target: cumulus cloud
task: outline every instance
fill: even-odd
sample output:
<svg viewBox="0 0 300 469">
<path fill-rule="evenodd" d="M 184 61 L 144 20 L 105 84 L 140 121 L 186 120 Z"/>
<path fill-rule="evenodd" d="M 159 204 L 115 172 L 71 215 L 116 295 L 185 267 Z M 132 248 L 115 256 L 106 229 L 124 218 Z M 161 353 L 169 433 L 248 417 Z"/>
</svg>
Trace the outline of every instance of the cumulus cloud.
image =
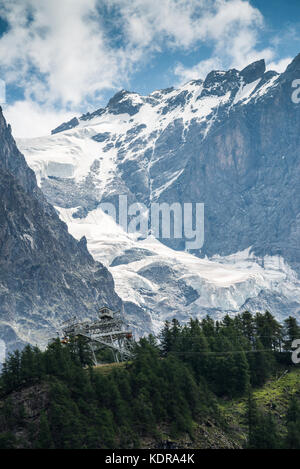
<svg viewBox="0 0 300 469">
<path fill-rule="evenodd" d="M 71 112 L 57 109 L 53 107 L 43 106 L 35 102 L 28 100 L 21 100 L 23 101 L 18 101 L 11 105 L 4 105 L 3 108 L 7 122 L 11 124 L 14 137 L 23 138 L 29 138 L 37 136 L 44 136 L 49 134 L 51 129 L 55 128 L 63 122 L 70 120 L 75 115 Z"/>
<path fill-rule="evenodd" d="M 264 58 L 268 64 L 275 57 L 275 49 L 271 47 L 259 49 L 258 45 L 259 41 L 259 35 L 264 25 L 264 20 L 259 10 L 253 7 L 248 1 L 240 0 L 213 2 L 214 14 L 210 13 L 204 20 L 206 25 L 204 38 L 200 38 L 211 44 L 212 50 L 211 58 L 201 61 L 192 67 L 186 67 L 182 64 L 177 64 L 174 69 L 174 73 L 178 76 L 179 83 L 185 82 L 192 78 L 204 78 L 209 71 L 213 69 L 221 69 L 225 70 L 229 68 L 241 69 L 253 61 Z"/>
<path fill-rule="evenodd" d="M 142 46 L 149 49 L 158 50 L 162 47 L 168 46 L 175 49 L 190 50 L 204 44 L 212 49 L 212 56 L 191 67 L 185 67 L 181 62 L 174 67 L 174 72 L 181 82 L 196 78 L 203 78 L 211 70 L 217 68 L 226 69 L 230 67 L 241 68 L 247 65 L 253 60 L 264 58 L 268 61 L 274 58 L 274 50 L 270 48 L 259 50 L 257 46 L 259 33 L 264 25 L 264 20 L 259 10 L 251 5 L 248 0 L 132 0 L 129 4 L 120 0 L 110 0 L 110 3 L 118 6 L 124 24 L 123 29 L 129 42 L 139 48 Z"/>
<path fill-rule="evenodd" d="M 293 58 L 292 57 L 288 57 L 277 61 L 269 62 L 268 65 L 268 69 L 270 70 L 274 70 L 280 73 L 282 73 L 286 70 L 287 66 L 291 63 Z"/>
<path fill-rule="evenodd" d="M 10 27 L 8 31 L 0 40 L 0 61 L 6 72 L 6 81 L 11 82 L 17 82 L 24 88 L 26 99 L 31 98 L 40 102 L 59 102 L 65 106 L 69 104 L 78 105 L 86 96 L 114 86 L 116 75 L 118 71 L 118 54 L 112 52 L 107 45 L 101 26 L 101 20 L 96 8 L 97 0 L 53 0 L 45 2 L 38 0 L 16 0 L 15 2 L 1 3 L 0 16 L 6 19 Z"/>
<path fill-rule="evenodd" d="M 55 110 L 60 108 L 62 115 L 67 116 L 71 109 L 73 113 L 86 110 L 89 104 L 99 100 L 103 91 L 124 87 L 128 84 L 131 74 L 148 61 L 153 55 L 166 50 L 189 52 L 204 44 L 212 50 L 212 56 L 190 68 L 178 63 L 172 72 L 181 81 L 202 77 L 214 68 L 243 67 L 251 61 L 262 57 L 281 68 L 284 62 L 275 64 L 274 48 L 258 49 L 258 36 L 264 20 L 258 9 L 253 7 L 248 0 L 53 0 L 49 1 L 33 0 L 15 0 L 11 2 L 0 0 L 0 17 L 8 23 L 8 30 L 0 38 L 0 63 L 6 82 L 20 86 L 24 93 L 24 102 L 17 102 L 7 110 L 18 132 L 21 127 L 17 122 L 19 112 L 23 111 L 30 115 L 36 131 L 44 132 L 46 118 L 53 123 Z"/>
<path fill-rule="evenodd" d="M 175 66 L 174 71 L 175 75 L 179 77 L 179 83 L 185 83 L 192 80 L 199 79 L 204 79 L 211 70 L 217 70 L 222 68 L 222 62 L 218 57 L 213 57 L 202 61 L 192 67 L 185 67 L 180 63 Z"/>
<path fill-rule="evenodd" d="M 144 46 L 158 48 L 163 43 L 175 48 L 189 48 L 194 46 L 197 42 L 210 40 L 217 41 L 223 40 L 236 28 L 245 28 L 263 24 L 263 18 L 259 10 L 251 6 L 247 0 L 134 0 L 127 2 L 120 0 L 110 0 L 110 4 L 117 6 L 123 19 L 124 24 L 123 28 L 129 41 L 139 47 Z"/>
</svg>

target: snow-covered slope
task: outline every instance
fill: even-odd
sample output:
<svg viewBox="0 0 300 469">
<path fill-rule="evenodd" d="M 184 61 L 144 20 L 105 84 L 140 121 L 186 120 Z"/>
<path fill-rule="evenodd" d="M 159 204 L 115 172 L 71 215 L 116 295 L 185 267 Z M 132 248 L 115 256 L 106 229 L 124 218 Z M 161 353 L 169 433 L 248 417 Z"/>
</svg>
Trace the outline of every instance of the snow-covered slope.
<svg viewBox="0 0 300 469">
<path fill-rule="evenodd" d="M 247 308 L 253 310 L 268 309 L 281 318 L 289 314 L 298 314 L 300 302 L 297 272 L 299 273 L 300 205 L 298 185 L 300 135 L 296 130 L 300 124 L 300 109 L 291 101 L 292 83 L 300 71 L 299 55 L 282 75 L 266 70 L 264 61 L 255 62 L 243 70 L 213 71 L 205 79 L 192 81 L 177 89 L 158 90 L 146 97 L 123 90 L 115 95 L 105 108 L 84 115 L 60 126 L 50 136 L 34 139 L 19 140 L 18 144 L 36 175 L 40 186 L 48 199 L 57 209 L 76 238 L 87 237 L 89 250 L 95 258 L 108 266 L 114 277 L 118 294 L 126 303 L 127 314 L 139 330 L 155 329 L 166 318 L 176 316 L 182 320 L 192 315 L 233 313 Z M 181 239 L 156 240 L 151 237 L 140 241 L 138 234 L 129 235 L 100 209 L 100 203 L 113 202 L 117 208 L 119 195 L 127 195 L 129 203 L 142 201 L 148 208 L 152 202 L 205 203 L 205 241 L 201 251 L 186 253 Z"/>
<path fill-rule="evenodd" d="M 257 258 L 248 250 L 226 257 L 215 256 L 210 259 L 201 259 L 187 252 L 172 250 L 150 235 L 147 239 L 139 240 L 138 234 L 128 234 L 99 208 L 90 212 L 86 218 L 73 218 L 74 209 L 64 209 L 58 208 L 61 219 L 67 223 L 70 232 L 77 240 L 86 235 L 88 248 L 94 258 L 108 267 L 114 278 L 116 291 L 124 302 L 128 320 L 139 330 L 158 331 L 164 320 L 176 317 L 183 322 L 192 317 L 201 317 L 208 313 L 220 318 L 226 311 L 233 314 L 248 308 L 253 310 L 264 308 L 272 309 L 281 320 L 288 314 L 298 314 L 300 302 L 300 284 L 295 272 L 278 256 L 266 256 L 262 259 Z"/>
<path fill-rule="evenodd" d="M 205 81 L 200 80 L 192 81 L 178 89 L 171 88 L 154 92 L 146 96 L 122 90 L 111 99 L 106 108 L 74 119 L 69 123 L 64 124 L 53 131 L 53 135 L 43 138 L 18 140 L 18 143 L 36 174 L 39 182 L 51 199 L 51 192 L 48 193 L 47 178 L 68 179 L 70 183 L 84 188 L 85 182 L 93 183 L 93 189 L 97 192 L 94 197 L 88 192 L 86 199 L 102 200 L 122 191 L 139 200 L 149 201 L 159 200 L 168 187 L 174 184 L 183 171 L 190 156 L 185 144 L 194 144 L 190 132 L 197 132 L 197 144 L 207 138 L 211 130 L 236 107 L 261 99 L 267 91 L 278 84 L 279 75 L 274 72 L 264 72 L 259 61 L 253 71 L 253 76 L 234 70 L 227 72 L 211 72 Z M 80 205 L 88 204 L 80 193 Z"/>
</svg>

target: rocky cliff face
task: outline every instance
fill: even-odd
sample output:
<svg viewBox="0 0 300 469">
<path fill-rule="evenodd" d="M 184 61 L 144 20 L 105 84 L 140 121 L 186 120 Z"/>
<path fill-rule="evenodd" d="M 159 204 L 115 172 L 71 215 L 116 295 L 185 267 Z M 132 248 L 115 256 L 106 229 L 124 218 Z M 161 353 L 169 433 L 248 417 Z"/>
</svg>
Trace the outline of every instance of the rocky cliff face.
<svg viewBox="0 0 300 469">
<path fill-rule="evenodd" d="M 103 265 L 94 261 L 87 249 L 85 237 L 78 242 L 68 233 L 67 226 L 59 219 L 55 210 L 47 201 L 37 185 L 34 173 L 27 165 L 23 155 L 19 152 L 10 131 L 0 110 L 0 339 L 6 343 L 6 351 L 12 350 L 25 342 L 42 345 L 50 337 L 54 335 L 63 321 L 75 315 L 82 318 L 92 317 L 96 314 L 97 306 L 107 303 L 116 308 L 120 307 L 121 302 L 114 290 L 114 283 L 111 275 Z"/>
<path fill-rule="evenodd" d="M 199 144 L 198 151 L 192 154 L 182 173 L 174 185 L 165 191 L 164 198 L 177 197 L 181 200 L 203 200 L 206 207 L 206 231 L 204 252 L 210 255 L 217 253 L 227 255 L 250 246 L 257 255 L 281 255 L 299 272 L 300 253 L 299 249 L 300 235 L 300 192 L 299 187 L 300 165 L 300 133 L 300 105 L 292 102 L 292 83 L 299 75 L 300 54 L 281 76 L 272 78 L 274 84 L 263 93 L 255 95 L 244 104 L 232 106 L 227 117 L 217 118 L 212 131 Z M 259 85 L 266 79 L 264 74 L 257 85 L 258 90 L 269 84 Z M 188 133 L 186 139 L 191 140 Z"/>
<path fill-rule="evenodd" d="M 263 60 L 251 64 L 242 71 L 232 70 L 225 72 L 213 71 L 203 80 L 189 82 L 179 90 L 169 89 L 155 92 L 146 97 L 123 90 L 115 95 L 105 108 L 66 123 L 53 131 L 57 136 L 56 143 L 61 155 L 54 160 L 54 140 L 50 141 L 53 146 L 46 155 L 47 165 L 43 165 L 39 146 L 45 150 L 49 141 L 35 141 L 35 148 L 30 148 L 30 142 L 20 143 L 36 171 L 42 176 L 42 189 L 53 204 L 68 207 L 79 206 L 78 216 L 84 216 L 102 200 L 111 200 L 116 194 L 127 193 L 131 200 L 141 201 L 149 205 L 151 201 L 205 202 L 206 222 L 205 243 L 200 255 L 229 254 L 252 246 L 256 253 L 283 253 L 292 263 L 299 254 L 299 191 L 296 186 L 299 175 L 299 134 L 300 106 L 292 102 L 292 82 L 299 77 L 300 54 L 282 75 L 266 70 Z M 71 160 L 69 150 L 66 162 L 66 139 L 70 148 L 79 155 Z M 80 139 L 90 140 L 90 146 L 77 145 Z M 171 242 L 172 247 L 182 248 L 179 242 Z M 80 157 L 87 159 L 84 168 Z"/>
<path fill-rule="evenodd" d="M 94 257 L 109 265 L 116 281 L 119 294 L 125 299 L 132 316 L 145 323 L 143 313 L 148 312 L 155 320 L 176 316 L 180 319 L 206 312 L 216 315 L 220 312 L 267 308 L 281 318 L 290 313 L 299 314 L 300 302 L 299 278 L 300 204 L 299 178 L 300 118 L 300 105 L 292 101 L 293 82 L 300 78 L 300 54 L 282 74 L 265 70 L 264 60 L 252 63 L 243 70 L 213 71 L 204 80 L 194 80 L 177 89 L 158 90 L 145 97 L 123 90 L 115 95 L 104 108 L 77 118 L 55 129 L 50 137 L 20 141 L 20 145 L 48 200 L 60 209 L 61 215 L 77 238 L 85 234 L 88 240 L 88 246 Z M 202 249 L 193 252 L 194 256 L 184 253 L 184 239 L 161 239 L 171 250 L 149 240 L 134 242 L 100 214 L 99 203 L 105 201 L 117 202 L 119 194 L 127 194 L 129 202 L 142 202 L 149 208 L 152 202 L 201 202 L 205 204 L 205 239 Z M 214 264 L 206 265 L 205 256 Z"/>
</svg>

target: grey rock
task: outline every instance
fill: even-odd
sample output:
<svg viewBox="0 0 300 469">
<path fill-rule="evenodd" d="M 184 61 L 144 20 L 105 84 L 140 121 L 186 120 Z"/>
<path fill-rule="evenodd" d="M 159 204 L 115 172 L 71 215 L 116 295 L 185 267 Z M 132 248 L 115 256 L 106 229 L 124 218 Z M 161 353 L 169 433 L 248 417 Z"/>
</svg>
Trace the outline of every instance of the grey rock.
<svg viewBox="0 0 300 469">
<path fill-rule="evenodd" d="M 55 134 L 67 130 L 71 129 L 79 125 L 79 122 L 77 118 L 75 117 L 73 118 L 67 122 L 62 124 L 56 128 L 51 131 L 51 134 Z"/>
<path fill-rule="evenodd" d="M 135 115 L 139 110 L 141 106 L 141 104 L 133 104 L 131 98 L 131 93 L 127 91 L 123 90 L 121 90 L 121 91 L 114 95 L 114 97 L 110 99 L 110 100 L 107 106 L 107 111 L 113 114 L 118 114 L 127 113 L 131 116 Z"/>
<path fill-rule="evenodd" d="M 116 309 L 121 308 L 122 302 L 115 292 L 113 278 L 107 269 L 101 264 L 94 261 L 87 249 L 86 239 L 82 238 L 78 243 L 68 232 L 67 227 L 59 218 L 54 209 L 46 200 L 43 194 L 37 186 L 34 173 L 27 165 L 23 156 L 18 149 L 0 110 L 0 338 L 5 341 L 8 352 L 28 342 L 34 344 L 45 344 L 48 338 L 56 335 L 56 331 L 64 320 L 76 315 L 80 318 L 91 318 L 96 316 L 98 307 L 105 303 Z"/>
<path fill-rule="evenodd" d="M 246 83 L 250 83 L 256 80 L 261 77 L 264 73 L 266 69 L 265 63 L 264 59 L 254 62 L 243 69 L 240 73 L 240 74 L 244 79 Z"/>
</svg>

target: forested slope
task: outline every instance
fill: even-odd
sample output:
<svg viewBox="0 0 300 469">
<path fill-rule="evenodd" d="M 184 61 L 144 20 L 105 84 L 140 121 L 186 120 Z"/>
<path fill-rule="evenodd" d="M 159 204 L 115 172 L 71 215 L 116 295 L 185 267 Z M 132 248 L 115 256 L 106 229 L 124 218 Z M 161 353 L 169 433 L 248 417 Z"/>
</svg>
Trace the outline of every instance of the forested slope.
<svg viewBox="0 0 300 469">
<path fill-rule="evenodd" d="M 299 368 L 291 362 L 291 341 L 299 336 L 299 326 L 291 316 L 282 327 L 270 313 L 252 315 L 246 311 L 232 319 L 227 316 L 222 322 L 214 322 L 209 316 L 201 322 L 191 320 L 189 325 L 182 326 L 175 320 L 165 324 L 158 341 L 151 335 L 133 346 L 133 361 L 118 366 L 92 367 L 90 353 L 83 340 L 74 340 L 64 345 L 58 340 L 49 345 L 45 352 L 29 347 L 10 356 L 4 366 L 1 377 L 0 426 L 0 446 L 23 448 L 144 448 L 148 447 L 199 448 L 300 448 L 300 395 Z"/>
</svg>

